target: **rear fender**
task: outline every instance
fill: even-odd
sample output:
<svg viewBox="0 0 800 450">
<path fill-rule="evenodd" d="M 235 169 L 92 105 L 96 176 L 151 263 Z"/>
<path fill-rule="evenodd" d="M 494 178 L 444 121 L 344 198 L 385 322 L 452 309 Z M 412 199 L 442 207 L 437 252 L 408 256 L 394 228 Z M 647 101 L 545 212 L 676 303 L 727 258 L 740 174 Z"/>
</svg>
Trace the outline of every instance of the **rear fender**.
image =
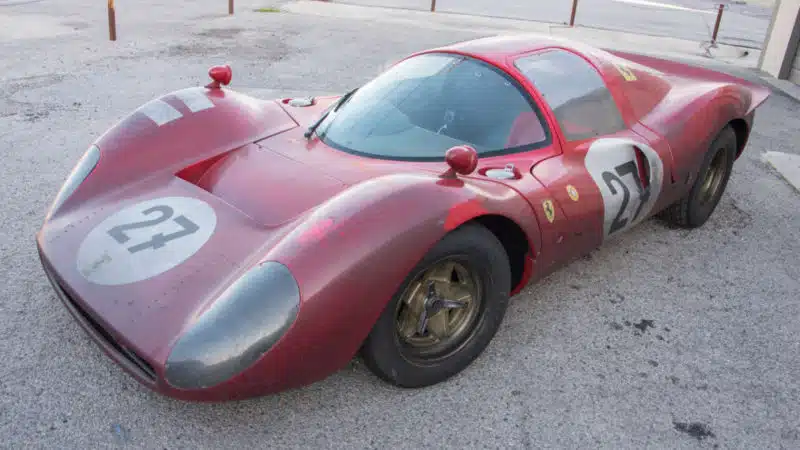
<svg viewBox="0 0 800 450">
<path fill-rule="evenodd" d="M 701 138 L 699 142 L 700 146 L 695 154 L 694 163 L 691 167 L 697 171 L 705 155 L 706 151 L 722 129 L 735 121 L 744 121 L 744 127 L 739 129 L 734 128 L 739 139 L 737 157 L 741 154 L 748 140 L 755 114 L 755 108 L 767 97 L 761 92 L 739 84 L 727 84 L 709 94 L 710 99 L 700 116 L 706 118 L 707 125 L 700 134 Z"/>
<path fill-rule="evenodd" d="M 450 231 L 477 217 L 490 214 L 504 216 L 513 220 L 525 231 L 532 246 L 538 244 L 538 226 L 527 202 L 514 191 L 503 185 L 490 181 L 439 178 L 434 175 L 412 174 L 395 174 L 367 181 L 352 187 L 321 205 L 279 243 L 266 253 L 264 259 L 279 261 L 289 267 L 299 284 L 302 299 L 298 319 L 285 337 L 271 352 L 286 363 L 283 370 L 295 378 L 298 385 L 315 381 L 316 375 L 330 373 L 344 366 L 356 353 L 377 319 L 412 269 L 431 247 Z"/>
<path fill-rule="evenodd" d="M 753 99 L 752 92 L 746 87 L 734 84 L 723 84 L 708 82 L 690 86 L 682 86 L 679 92 L 671 94 L 672 98 L 679 101 L 683 95 L 686 99 L 684 106 L 678 107 L 673 104 L 663 104 L 642 119 L 641 123 L 656 133 L 666 138 L 673 152 L 676 173 L 685 174 L 696 171 L 702 161 L 707 150 L 721 129 L 734 120 L 740 119 L 744 120 L 749 131 L 754 115 L 751 109 Z M 680 175 L 683 182 L 691 182 Z"/>
<path fill-rule="evenodd" d="M 643 65 L 660 72 L 669 77 L 683 90 L 691 90 L 695 82 L 697 90 L 702 92 L 708 86 L 725 86 L 721 89 L 732 91 L 732 101 L 737 104 L 737 110 L 735 114 L 728 114 L 727 121 L 721 121 L 714 124 L 717 131 L 728 122 L 735 119 L 743 119 L 746 123 L 748 132 L 752 126 L 755 110 L 766 101 L 773 91 L 761 82 L 750 81 L 756 76 L 752 75 L 738 76 L 718 70 L 689 63 L 681 62 L 652 56 L 608 49 L 604 50 L 615 56 Z M 745 138 L 740 144 L 740 151 L 746 141 L 746 133 Z"/>
<path fill-rule="evenodd" d="M 761 84 L 753 82 L 741 77 L 704 67 L 657 57 L 609 49 L 604 49 L 606 52 L 633 62 L 641 64 L 669 75 L 695 80 L 699 82 L 715 82 L 736 85 L 747 91 L 748 99 L 745 106 L 746 110 L 743 116 L 751 113 L 767 99 L 771 93 L 771 89 Z"/>
<path fill-rule="evenodd" d="M 704 116 L 708 118 L 707 134 L 703 136 L 705 145 L 703 148 L 707 148 L 722 128 L 735 119 L 741 119 L 748 116 L 749 106 L 752 102 L 752 93 L 747 89 L 739 85 L 728 84 L 718 89 L 711 94 L 711 98 L 706 108 Z"/>
</svg>

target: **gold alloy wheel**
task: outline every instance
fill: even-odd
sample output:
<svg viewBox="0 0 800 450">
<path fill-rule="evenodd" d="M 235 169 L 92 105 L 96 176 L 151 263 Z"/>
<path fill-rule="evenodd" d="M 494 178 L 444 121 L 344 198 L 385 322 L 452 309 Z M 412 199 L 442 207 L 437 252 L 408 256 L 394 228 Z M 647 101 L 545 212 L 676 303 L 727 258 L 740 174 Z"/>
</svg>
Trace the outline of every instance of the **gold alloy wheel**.
<svg viewBox="0 0 800 450">
<path fill-rule="evenodd" d="M 481 305 L 480 285 L 476 276 L 462 264 L 451 259 L 447 259 L 437 263 L 416 279 L 406 290 L 396 312 L 396 333 L 401 343 L 408 348 L 411 355 L 419 357 L 434 357 L 459 345 L 470 332 Z"/>
<path fill-rule="evenodd" d="M 712 160 L 705 178 L 700 188 L 700 204 L 704 205 L 716 196 L 722 184 L 726 173 L 728 162 L 728 152 L 724 148 L 719 150 Z"/>
</svg>

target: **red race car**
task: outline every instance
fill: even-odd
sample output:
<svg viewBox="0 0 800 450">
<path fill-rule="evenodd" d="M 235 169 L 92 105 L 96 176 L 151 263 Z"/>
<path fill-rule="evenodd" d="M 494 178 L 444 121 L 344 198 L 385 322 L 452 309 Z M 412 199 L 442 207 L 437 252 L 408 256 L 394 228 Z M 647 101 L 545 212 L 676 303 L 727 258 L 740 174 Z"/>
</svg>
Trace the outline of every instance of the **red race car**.
<svg viewBox="0 0 800 450">
<path fill-rule="evenodd" d="M 63 304 L 106 353 L 143 384 L 167 396 L 188 400 L 221 401 L 263 395 L 316 382 L 343 367 L 358 353 L 377 376 L 401 387 L 421 387 L 441 382 L 465 369 L 489 344 L 502 322 L 511 295 L 654 214 L 683 227 L 700 227 L 711 215 L 748 140 L 756 108 L 769 96 L 768 89 L 729 75 L 661 59 L 603 50 L 571 41 L 528 35 L 480 39 L 413 54 L 356 90 L 342 96 L 262 100 L 228 89 L 231 67 L 213 67 L 209 86 L 179 90 L 148 102 L 108 130 L 90 146 L 58 194 L 36 238 L 42 265 Z"/>
</svg>

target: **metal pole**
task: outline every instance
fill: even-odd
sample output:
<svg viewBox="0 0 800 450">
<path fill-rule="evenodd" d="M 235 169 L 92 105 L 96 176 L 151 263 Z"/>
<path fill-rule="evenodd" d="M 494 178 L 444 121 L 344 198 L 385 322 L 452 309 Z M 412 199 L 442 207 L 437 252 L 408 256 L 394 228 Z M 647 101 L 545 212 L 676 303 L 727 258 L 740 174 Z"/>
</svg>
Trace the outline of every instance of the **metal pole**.
<svg viewBox="0 0 800 450">
<path fill-rule="evenodd" d="M 578 2 L 578 0 L 573 0 L 571 15 L 569 24 L 570 26 L 574 26 L 575 18 L 577 10 Z"/>
<path fill-rule="evenodd" d="M 228 0 L 228 7 L 229 15 L 233 15 L 234 13 L 234 0 Z"/>
<path fill-rule="evenodd" d="M 109 36 L 110 41 L 116 41 L 116 26 L 115 15 L 114 0 L 108 0 L 108 16 Z"/>
<path fill-rule="evenodd" d="M 719 4 L 718 12 L 712 36 L 712 43 L 716 43 L 722 16 L 724 9 L 725 5 L 723 4 Z"/>
<path fill-rule="evenodd" d="M 435 12 L 436 0 L 431 0 L 431 7 L 430 11 L 433 12 Z"/>
</svg>

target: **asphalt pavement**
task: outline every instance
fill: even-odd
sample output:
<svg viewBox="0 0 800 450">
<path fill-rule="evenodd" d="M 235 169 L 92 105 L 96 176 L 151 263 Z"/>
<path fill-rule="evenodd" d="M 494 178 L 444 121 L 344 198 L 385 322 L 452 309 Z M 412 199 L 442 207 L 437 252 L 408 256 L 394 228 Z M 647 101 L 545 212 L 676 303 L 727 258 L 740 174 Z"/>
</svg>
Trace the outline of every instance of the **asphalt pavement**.
<svg viewBox="0 0 800 450">
<path fill-rule="evenodd" d="M 800 343 L 800 241 L 800 196 L 761 159 L 766 150 L 799 154 L 800 103 L 776 93 L 759 110 L 749 147 L 737 164 L 727 192 L 707 226 L 694 231 L 674 230 L 652 220 L 526 290 L 514 299 L 502 328 L 486 352 L 467 371 L 446 383 L 422 390 L 399 390 L 380 382 L 358 360 L 326 380 L 299 390 L 231 404 L 194 404 L 164 398 L 145 390 L 102 354 L 57 301 L 37 261 L 34 236 L 57 189 L 92 140 L 134 108 L 165 92 L 206 83 L 208 66 L 225 62 L 233 66 L 232 88 L 264 96 L 343 92 L 368 80 L 387 62 L 419 49 L 487 35 L 469 26 L 442 29 L 405 23 L 252 11 L 276 2 L 239 0 L 235 16 L 227 16 L 227 2 L 202 0 L 189 3 L 117 2 L 118 42 L 108 42 L 105 3 L 87 0 L 45 1 L 0 7 L 0 151 L 0 190 L 3 196 L 0 230 L 0 357 L 0 448 L 338 448 L 700 448 L 787 449 L 800 447 Z"/>
<path fill-rule="evenodd" d="M 762 48 L 771 16 L 771 4 L 763 1 L 754 3 L 705 0 L 579 0 L 575 20 L 576 25 L 658 36 L 676 37 L 698 41 L 711 41 L 720 2 L 725 4 L 717 42 L 754 48 Z M 523 19 L 562 24 L 569 23 L 573 4 L 572 0 L 549 1 L 484 0 L 436 0 L 435 11 Z M 431 0 L 330 0 L 340 3 L 426 10 L 431 9 Z"/>
</svg>

